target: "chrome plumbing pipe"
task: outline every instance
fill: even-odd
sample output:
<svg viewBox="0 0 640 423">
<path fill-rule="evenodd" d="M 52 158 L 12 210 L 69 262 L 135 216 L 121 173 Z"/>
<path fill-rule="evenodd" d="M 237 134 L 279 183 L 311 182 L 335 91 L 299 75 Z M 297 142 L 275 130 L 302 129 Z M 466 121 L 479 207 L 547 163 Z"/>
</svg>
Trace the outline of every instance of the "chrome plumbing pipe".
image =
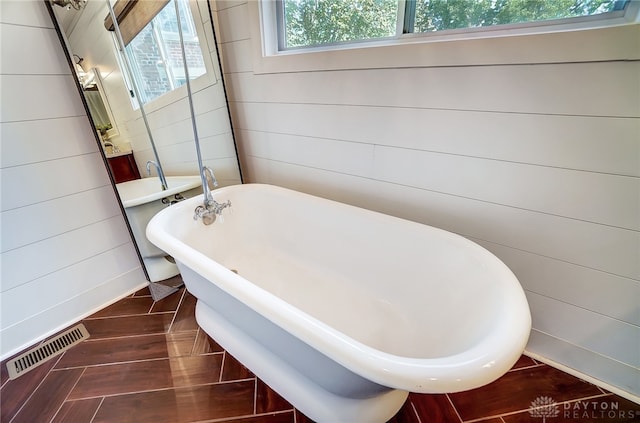
<svg viewBox="0 0 640 423">
<path fill-rule="evenodd" d="M 174 0 L 180 45 L 186 81 L 188 103 L 190 108 L 192 126 L 196 150 L 198 165 L 198 169 L 200 169 L 200 173 L 204 197 L 205 206 L 208 206 L 212 200 L 212 196 L 208 184 L 205 167 L 203 163 L 195 116 L 190 80 L 189 72 L 184 44 L 183 33 L 181 23 L 181 16 L 180 14 L 178 0 Z M 209 168 L 209 172 L 213 175 L 213 172 Z"/>
</svg>

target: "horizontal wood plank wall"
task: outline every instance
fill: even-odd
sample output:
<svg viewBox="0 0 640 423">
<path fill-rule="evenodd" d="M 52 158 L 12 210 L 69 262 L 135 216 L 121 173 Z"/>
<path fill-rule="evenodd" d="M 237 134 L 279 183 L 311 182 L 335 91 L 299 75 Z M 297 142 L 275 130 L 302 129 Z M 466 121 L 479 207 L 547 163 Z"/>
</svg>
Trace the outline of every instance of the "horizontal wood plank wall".
<svg viewBox="0 0 640 423">
<path fill-rule="evenodd" d="M 619 60 L 601 62 L 297 72 L 254 74 L 248 4 L 243 1 L 216 1 L 217 30 L 243 168 L 248 181 L 280 185 L 440 227 L 467 236 L 496 254 L 515 272 L 526 291 L 533 316 L 533 332 L 527 349 L 634 395 L 640 395 L 640 306 L 640 62 Z"/>
<path fill-rule="evenodd" d="M 2 42 L 0 69 L 0 83 L 2 87 L 2 112 L 0 125 L 2 149 L 0 174 L 1 182 L 1 303 L 0 354 L 3 358 L 62 328 L 140 286 L 146 281 L 102 161 L 91 129 L 47 10 L 42 1 L 1 1 L 0 6 L 0 27 Z"/>
</svg>

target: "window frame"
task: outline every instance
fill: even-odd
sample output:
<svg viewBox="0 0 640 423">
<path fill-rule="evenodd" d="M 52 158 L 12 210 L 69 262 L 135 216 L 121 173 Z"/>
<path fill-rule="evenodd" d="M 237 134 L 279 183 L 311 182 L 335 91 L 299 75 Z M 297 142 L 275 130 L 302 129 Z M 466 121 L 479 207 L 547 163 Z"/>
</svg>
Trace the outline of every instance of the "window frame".
<svg viewBox="0 0 640 423">
<path fill-rule="evenodd" d="M 191 89 L 194 94 L 210 86 L 214 85 L 218 82 L 211 56 L 211 48 L 209 44 L 209 38 L 206 34 L 204 23 L 208 22 L 208 18 L 203 17 L 197 0 L 187 0 L 192 16 L 200 47 L 202 54 L 206 72 L 200 76 L 191 80 Z M 187 97 L 187 88 L 185 83 L 174 89 L 168 91 L 144 104 L 144 108 L 146 113 L 154 112 L 180 100 Z M 125 52 L 121 50 L 118 42 L 115 33 L 111 32 L 116 57 L 119 68 L 124 77 L 125 85 L 130 94 L 129 98 L 134 111 L 140 108 L 138 100 L 135 96 L 131 81 L 134 76 L 129 74 L 123 58 Z M 136 64 L 131 63 L 134 69 Z M 131 70 L 135 73 L 135 69 Z"/>
<path fill-rule="evenodd" d="M 336 44 L 280 50 L 278 45 L 277 10 L 275 0 L 261 0 L 248 3 L 253 54 L 254 74 L 302 71 L 447 66 L 574 62 L 613 60 L 640 60 L 640 49 L 636 40 L 640 39 L 640 1 L 631 1 L 624 11 L 549 21 L 543 21 L 435 32 L 402 34 L 383 39 L 356 41 Z M 591 44 L 594 48 L 584 48 Z"/>
</svg>

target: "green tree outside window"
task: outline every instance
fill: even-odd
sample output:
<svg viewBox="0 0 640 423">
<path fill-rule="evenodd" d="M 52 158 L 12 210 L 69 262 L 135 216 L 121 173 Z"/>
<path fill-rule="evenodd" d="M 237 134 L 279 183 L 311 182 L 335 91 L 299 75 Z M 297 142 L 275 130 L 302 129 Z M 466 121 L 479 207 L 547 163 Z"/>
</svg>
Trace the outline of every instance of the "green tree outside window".
<svg viewBox="0 0 640 423">
<path fill-rule="evenodd" d="M 622 0 L 406 0 L 407 9 L 416 18 L 404 25 L 405 32 L 428 32 L 560 19 L 599 14 L 621 9 L 626 2 Z M 291 48 L 348 42 L 358 40 L 368 40 L 395 36 L 398 28 L 398 0 L 282 0 L 284 23 L 283 27 L 285 48 Z"/>
</svg>

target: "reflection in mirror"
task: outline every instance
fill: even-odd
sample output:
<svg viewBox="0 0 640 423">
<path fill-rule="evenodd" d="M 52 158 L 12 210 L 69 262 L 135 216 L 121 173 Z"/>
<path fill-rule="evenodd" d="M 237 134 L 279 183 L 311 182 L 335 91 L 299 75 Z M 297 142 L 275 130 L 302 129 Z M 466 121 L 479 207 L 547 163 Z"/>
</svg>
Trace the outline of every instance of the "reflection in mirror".
<svg viewBox="0 0 640 423">
<path fill-rule="evenodd" d="M 168 185 L 155 144 L 153 140 L 152 131 L 146 114 L 143 105 L 148 102 L 140 96 L 139 82 L 133 81 L 132 86 L 134 95 L 142 117 L 153 152 L 154 160 L 147 161 L 146 167 L 148 175 L 151 176 L 151 165 L 155 166 L 160 183 L 162 192 L 168 190 Z M 116 14 L 110 0 L 106 0 L 109 12 L 106 20 L 110 20 L 115 31 L 118 49 L 123 60 L 124 66 L 123 70 L 132 78 L 139 73 L 138 68 L 132 68 L 130 60 L 127 56 L 126 51 L 127 46 L 123 40 Z M 147 25 L 144 20 L 138 27 L 143 28 Z M 111 29 L 109 25 L 105 25 L 110 31 Z M 153 58 L 149 61 L 153 64 Z M 147 49 L 153 52 L 152 48 Z M 135 35 L 136 39 L 140 35 Z"/>
<path fill-rule="evenodd" d="M 90 113 L 97 130 L 104 136 L 107 130 L 112 129 L 112 125 L 109 118 L 105 105 L 96 86 L 95 85 L 91 87 L 84 87 L 83 90 L 86 101 L 90 111 Z"/>
<path fill-rule="evenodd" d="M 183 74 L 180 70 L 183 58 L 167 55 L 155 56 L 146 63 L 151 66 L 143 70 L 144 60 L 133 66 L 138 75 L 128 75 L 123 64 L 122 54 L 105 18 L 109 16 L 108 3 L 104 0 L 88 0 L 80 10 L 61 8 L 50 5 L 56 18 L 55 26 L 60 29 L 64 48 L 74 64 L 81 60 L 85 83 L 94 77 L 96 88 L 85 87 L 83 94 L 91 114 L 90 120 L 99 133 L 105 123 L 100 114 L 101 108 L 89 105 L 100 98 L 112 127 L 99 139 L 128 220 L 150 281 L 162 281 L 178 273 L 177 269 L 162 251 L 147 250 L 148 242 L 144 233 L 147 220 L 161 209 L 183 197 L 202 194 L 190 114 Z M 221 73 L 209 6 L 206 1 L 182 0 L 180 12 L 187 9 L 193 20 L 187 26 L 191 32 L 190 39 L 196 41 L 203 60 L 199 66 L 201 70 L 191 75 L 195 119 L 201 144 L 203 163 L 213 169 L 221 186 L 242 183 Z M 132 82 L 141 80 L 149 92 L 152 80 L 143 78 L 153 72 L 163 74 L 172 73 L 174 78 L 170 89 L 141 100 L 149 125 L 149 132 L 145 127 L 137 97 L 133 95 Z M 140 34 L 161 39 L 169 47 L 164 51 L 173 51 L 171 45 L 177 37 L 172 34 L 172 25 L 166 23 L 168 11 L 162 11 L 163 25 L 149 21 L 137 32 L 131 33 L 130 43 Z M 171 194 L 162 191 L 156 172 L 154 150 L 156 150 L 166 176 Z M 113 4 L 115 11 L 125 6 L 165 3 L 168 9 L 175 9 L 173 2 L 163 0 L 156 2 L 119 0 Z M 136 43 L 136 56 L 141 57 L 157 50 L 149 41 Z M 125 26 L 126 18 L 118 15 L 118 23 Z M 186 180 L 193 180 L 195 185 L 190 185 Z"/>
<path fill-rule="evenodd" d="M 81 72 L 82 68 L 76 72 L 90 113 L 91 119 L 102 143 L 103 149 L 108 156 L 120 152 L 119 147 L 111 142 L 110 138 L 118 135 L 117 125 L 105 96 L 99 69 L 93 68 L 87 72 Z"/>
</svg>

